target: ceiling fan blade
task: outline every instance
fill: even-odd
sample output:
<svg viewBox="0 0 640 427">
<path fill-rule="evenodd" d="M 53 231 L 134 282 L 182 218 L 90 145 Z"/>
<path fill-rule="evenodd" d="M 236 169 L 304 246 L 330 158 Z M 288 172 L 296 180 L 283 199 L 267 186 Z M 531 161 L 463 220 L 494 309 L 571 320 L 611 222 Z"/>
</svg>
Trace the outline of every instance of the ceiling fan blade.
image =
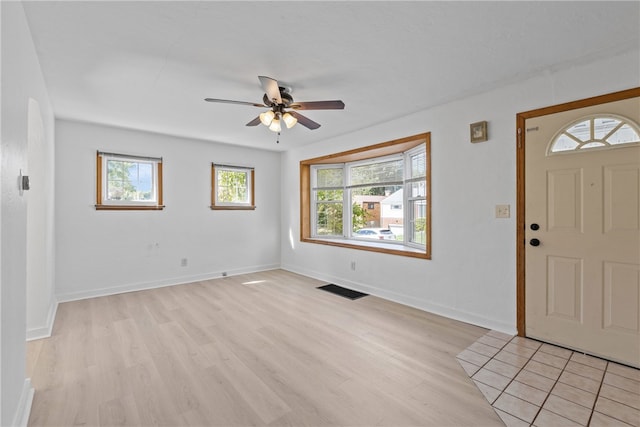
<svg viewBox="0 0 640 427">
<path fill-rule="evenodd" d="M 333 110 L 344 109 L 345 105 L 341 100 L 330 100 L 328 101 L 323 101 L 301 102 L 295 102 L 288 107 L 298 110 Z"/>
<path fill-rule="evenodd" d="M 289 111 L 289 115 L 290 114 L 296 118 L 300 124 L 312 130 L 319 128 L 321 125 L 318 123 L 294 111 Z"/>
<path fill-rule="evenodd" d="M 220 99 L 209 98 L 205 98 L 205 101 L 215 103 L 226 103 L 242 105 L 247 105 L 259 107 L 264 108 L 265 106 L 264 104 L 260 104 L 256 103 L 241 101 L 228 100 Z"/>
<path fill-rule="evenodd" d="M 277 104 L 282 104 L 282 100 L 281 98 L 279 86 L 277 80 L 264 76 L 258 76 L 262 87 L 269 99 Z"/>
<path fill-rule="evenodd" d="M 261 123 L 260 118 L 259 116 L 258 116 L 251 121 L 246 124 L 246 126 L 256 126 Z"/>
</svg>

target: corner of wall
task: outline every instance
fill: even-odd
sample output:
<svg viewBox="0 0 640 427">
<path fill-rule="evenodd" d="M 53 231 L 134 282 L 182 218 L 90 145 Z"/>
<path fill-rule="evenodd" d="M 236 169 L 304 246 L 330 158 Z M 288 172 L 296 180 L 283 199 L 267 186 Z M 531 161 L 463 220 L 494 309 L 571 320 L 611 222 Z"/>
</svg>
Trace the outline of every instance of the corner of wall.
<svg viewBox="0 0 640 427">
<path fill-rule="evenodd" d="M 18 405 L 13 420 L 12 425 L 18 427 L 27 427 L 30 415 L 33 400 L 35 392 L 31 382 L 30 378 L 26 378 L 24 382 Z"/>
<path fill-rule="evenodd" d="M 27 341 L 37 340 L 35 339 L 49 338 L 52 334 L 54 324 L 58 306 L 58 301 L 54 298 L 51 303 L 49 308 L 45 325 L 41 327 L 33 328 L 28 329 L 26 335 Z"/>
</svg>

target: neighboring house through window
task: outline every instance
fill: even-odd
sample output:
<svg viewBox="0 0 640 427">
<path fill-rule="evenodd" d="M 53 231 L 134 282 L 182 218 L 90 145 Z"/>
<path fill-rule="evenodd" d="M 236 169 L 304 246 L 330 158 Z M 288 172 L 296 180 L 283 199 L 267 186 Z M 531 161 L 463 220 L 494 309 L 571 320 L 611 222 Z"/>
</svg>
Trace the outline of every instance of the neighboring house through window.
<svg viewBox="0 0 640 427">
<path fill-rule="evenodd" d="M 301 162 L 301 241 L 324 244 L 423 258 L 430 258 L 430 136 L 429 132 L 415 136 Z M 376 205 L 381 207 L 372 211 Z"/>
</svg>

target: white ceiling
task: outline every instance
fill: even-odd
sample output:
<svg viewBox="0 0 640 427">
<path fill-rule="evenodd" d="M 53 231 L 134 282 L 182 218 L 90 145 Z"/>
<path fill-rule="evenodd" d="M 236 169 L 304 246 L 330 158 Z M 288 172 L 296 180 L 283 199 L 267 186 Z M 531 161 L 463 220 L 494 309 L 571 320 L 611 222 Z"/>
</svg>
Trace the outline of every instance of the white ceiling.
<svg viewBox="0 0 640 427">
<path fill-rule="evenodd" d="M 168 1 L 160 2 L 27 1 L 24 5 L 56 116 L 272 150 L 284 150 L 350 132 L 527 77 L 547 69 L 559 68 L 640 47 L 640 2 L 407 2 L 389 1 L 367 2 Z M 252 106 L 204 103 L 204 97 L 260 102 L 263 94 L 257 75 L 270 76 L 291 87 L 295 101 L 343 99 L 347 107 L 342 111 L 307 111 L 301 112 L 323 126 L 313 132 L 299 125 L 283 131 L 278 145 L 274 134 L 263 126 L 251 127 L 243 126 L 264 110 Z"/>
</svg>

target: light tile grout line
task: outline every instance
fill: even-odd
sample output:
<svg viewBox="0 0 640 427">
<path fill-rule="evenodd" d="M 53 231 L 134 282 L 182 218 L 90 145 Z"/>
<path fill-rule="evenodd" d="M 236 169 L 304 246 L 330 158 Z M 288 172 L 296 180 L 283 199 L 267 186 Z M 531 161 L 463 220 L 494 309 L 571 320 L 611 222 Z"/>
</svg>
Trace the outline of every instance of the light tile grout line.
<svg viewBox="0 0 640 427">
<path fill-rule="evenodd" d="M 607 372 L 609 365 L 609 361 L 606 361 L 605 369 L 604 370 L 602 376 L 596 395 L 596 397 L 593 403 L 591 413 L 588 420 L 587 425 L 588 426 L 590 425 L 595 409 L 596 404 L 600 395 L 600 392 L 604 383 L 604 378 Z"/>
<path fill-rule="evenodd" d="M 546 396 L 540 405 L 537 412 L 535 416 L 530 424 L 533 425 L 533 424 L 539 415 L 543 408 L 546 402 L 552 394 L 552 392 L 556 386 L 559 381 L 560 377 L 564 371 L 571 357 L 569 356 L 562 368 L 560 373 L 549 390 Z M 528 361 L 533 360 L 533 358 L 539 351 L 543 346 L 542 343 Z M 573 421 L 559 414 L 555 414 L 561 417 L 570 421 Z M 524 368 L 528 363 L 523 366 L 524 367 L 520 370 L 524 370 Z M 546 354 L 548 353 L 542 352 Z M 595 400 L 594 403 L 595 405 Z M 554 411 L 549 411 L 552 412 Z"/>
<path fill-rule="evenodd" d="M 510 381 L 504 389 L 503 389 L 494 402 L 498 400 L 500 396 L 505 393 L 516 398 L 524 401 L 528 403 L 531 403 L 517 396 L 514 396 L 506 392 L 506 389 L 514 382 L 516 377 L 522 372 L 527 365 L 540 350 L 542 347 L 542 342 L 536 350 L 528 359 L 526 363 L 520 368 L 518 372 Z M 530 423 L 527 421 L 513 414 L 508 414 L 515 417 L 529 424 L 529 425 L 533 425 L 533 423 L 536 419 L 541 411 L 544 404 L 551 394 L 551 392 L 555 386 L 561 374 L 560 374 L 554 383 L 554 384 L 549 390 L 545 398 L 539 407 L 535 415 Z M 514 338 L 508 342 L 508 343 L 512 342 Z M 567 360 L 565 367 L 568 362 Z M 529 386 L 535 388 L 537 387 Z M 507 351 L 509 350 L 504 350 Z M 563 369 L 564 371 L 564 366 Z M 538 405 L 533 405 L 536 406 Z M 565 418 L 567 417 L 562 417 Z"/>
<path fill-rule="evenodd" d="M 478 368 L 472 374 L 466 373 L 474 382 L 477 381 L 489 387 L 496 389 L 493 385 L 487 384 L 473 378 L 476 373 L 485 368 L 487 364 L 496 358 L 494 357 L 503 350 L 517 356 L 521 356 L 504 348 L 511 343 L 518 345 L 513 339 L 517 338 L 532 341 L 540 344 L 529 357 L 524 356 L 527 360 L 514 376 L 510 378 L 502 374 L 486 368 L 490 372 L 510 379 L 509 381 L 490 404 L 494 410 L 497 409 L 493 404 L 504 394 L 506 394 L 527 403 L 539 407 L 537 412 L 530 423 L 514 414 L 504 411 L 507 414 L 532 426 L 533 426 L 543 407 L 555 388 L 564 372 L 568 372 L 577 376 L 594 381 L 594 379 L 581 374 L 565 370 L 567 366 L 575 354 L 594 357 L 605 362 L 604 368 L 600 369 L 573 359 L 573 363 L 602 371 L 602 375 L 600 378 L 597 392 L 594 393 L 571 384 L 562 382 L 564 384 L 570 387 L 595 395 L 593 402 L 590 408 L 580 403 L 574 402 L 558 395 L 557 397 L 575 404 L 590 411 L 586 426 L 590 425 L 600 393 L 604 383 L 604 378 L 609 370 L 610 361 L 574 350 L 566 349 L 571 352 L 567 358 L 562 368 L 557 367 L 540 361 L 535 361 L 546 366 L 552 367 L 561 370 L 554 382 L 548 391 L 542 390 L 532 385 L 524 384 L 546 393 L 546 396 L 540 405 L 536 405 L 519 397 L 506 392 L 507 388 L 514 382 L 517 376 L 521 373 L 536 354 L 541 353 L 552 356 L 561 357 L 555 354 L 546 352 L 542 350 L 545 344 L 558 348 L 563 348 L 553 344 L 545 343 L 532 339 L 513 336 L 499 348 L 492 345 L 481 342 L 482 336 L 475 343 L 481 343 L 492 347 L 497 350 L 491 357 L 477 352 L 470 348 L 473 344 L 463 351 L 468 350 L 476 354 L 490 358 L 480 366 L 462 359 L 458 359 Z M 547 409 L 550 412 L 557 416 L 565 419 L 570 422 L 580 423 L 561 415 Z M 504 341 L 504 339 L 489 335 L 491 331 L 484 335 L 500 341 Z M 625 421 L 621 420 L 610 414 L 602 414 L 608 416 L 628 425 Z M 552 378 L 547 377 L 534 371 L 527 371 L 551 380 Z M 614 401 L 617 403 L 625 406 L 629 406 L 622 402 Z M 517 367 L 506 362 L 502 362 L 514 367 Z M 612 385 L 611 387 L 619 388 Z M 488 400 L 487 396 L 483 396 Z M 531 347 L 523 346 L 527 348 Z"/>
</svg>

